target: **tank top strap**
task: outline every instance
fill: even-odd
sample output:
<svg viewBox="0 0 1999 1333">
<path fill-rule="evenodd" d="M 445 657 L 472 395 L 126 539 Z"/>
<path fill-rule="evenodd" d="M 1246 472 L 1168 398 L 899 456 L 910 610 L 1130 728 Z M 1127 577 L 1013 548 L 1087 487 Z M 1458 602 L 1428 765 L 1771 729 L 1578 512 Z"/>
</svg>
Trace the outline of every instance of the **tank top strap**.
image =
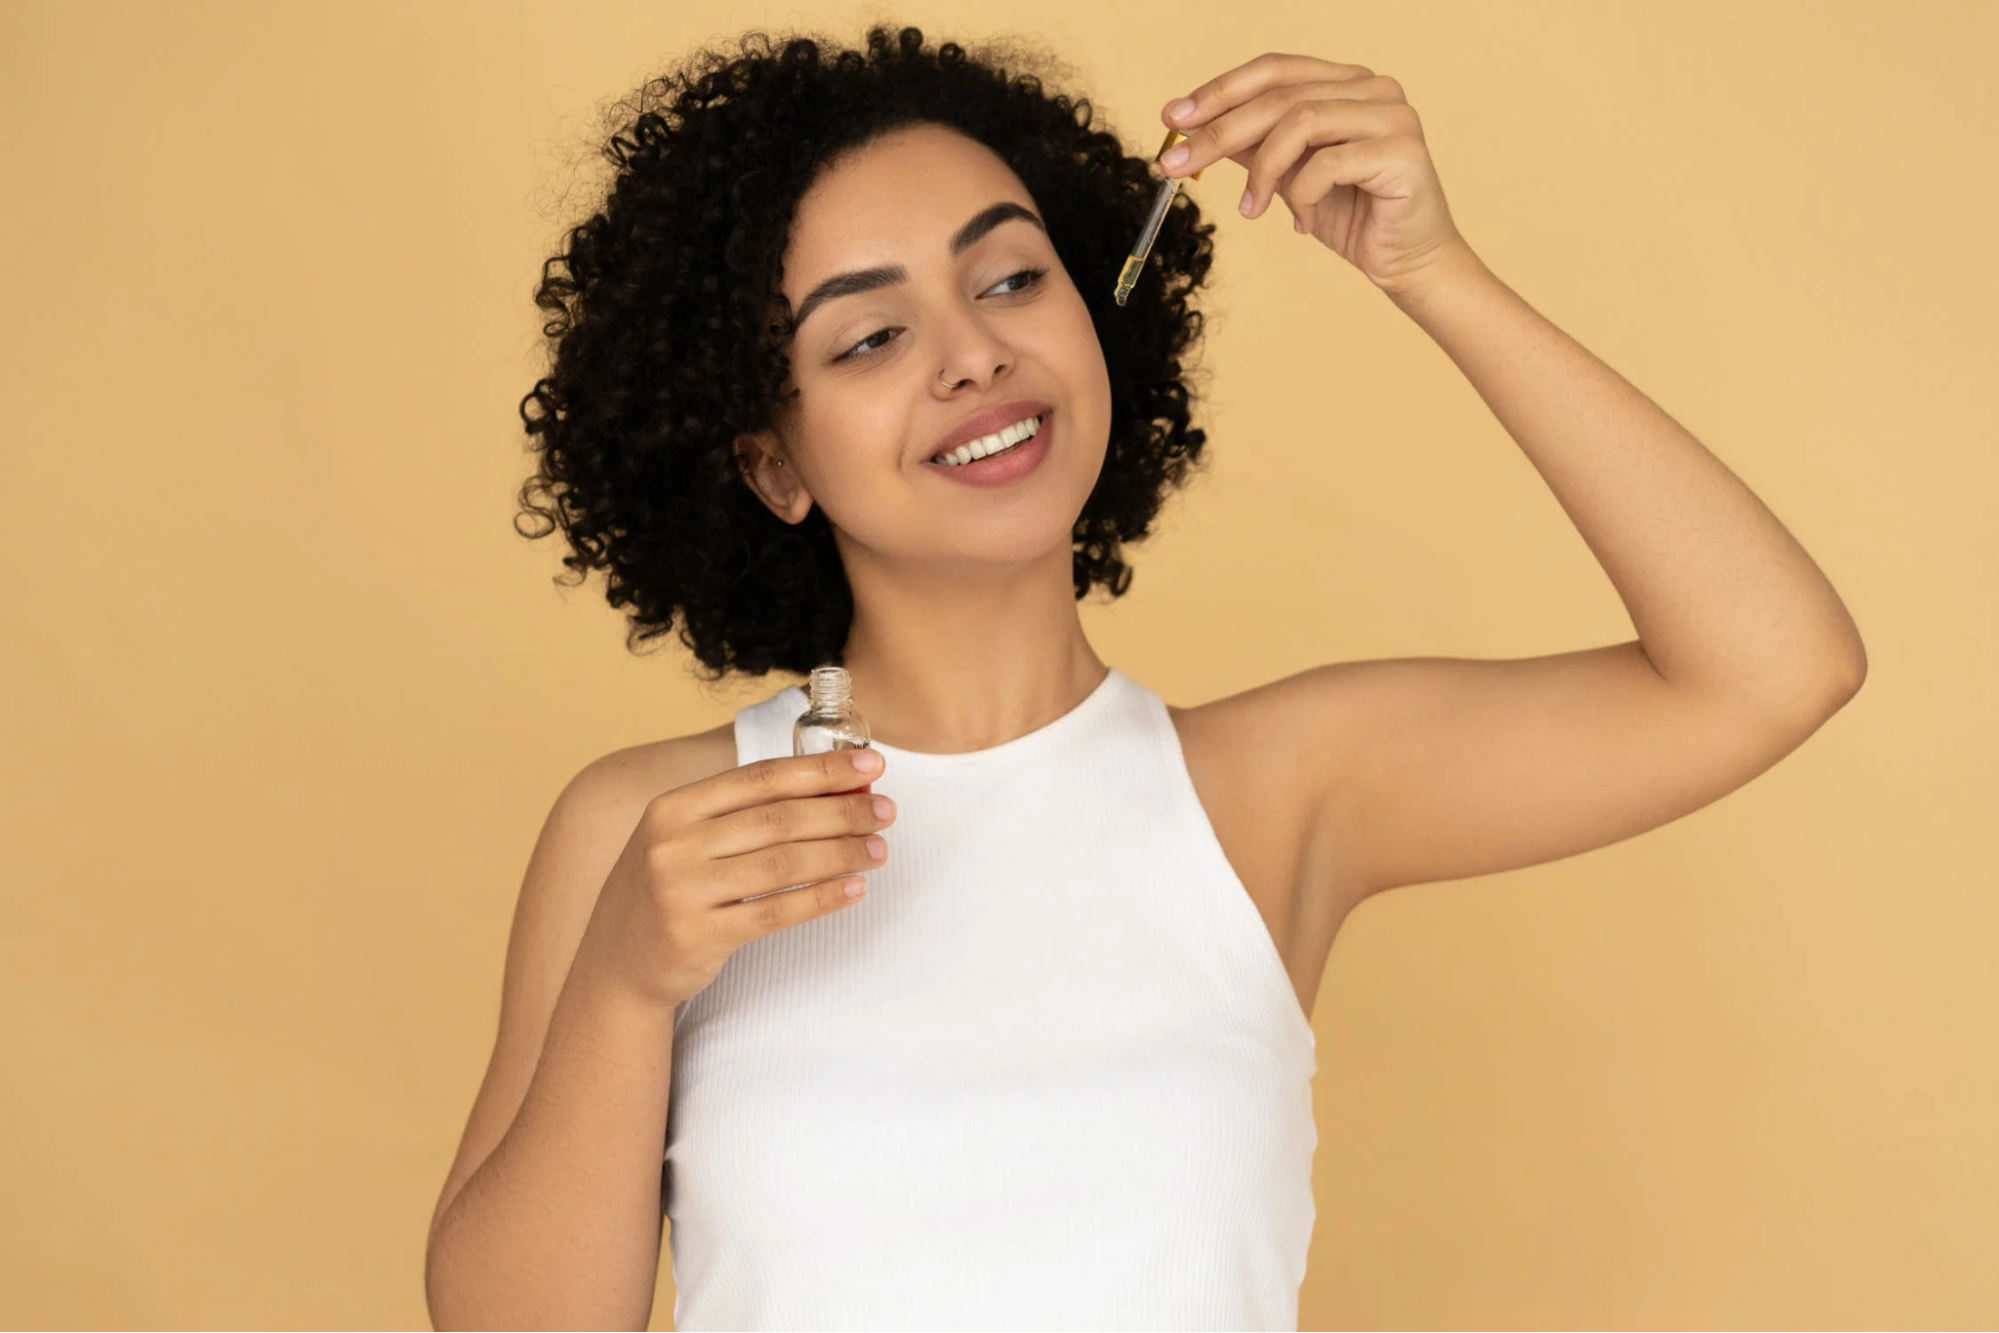
<svg viewBox="0 0 1999 1333">
<path fill-rule="evenodd" d="M 1300 1005 L 1284 960 L 1254 899 L 1229 859 L 1193 781 L 1178 728 L 1163 697 L 1140 681 L 1129 681 L 1128 705 L 1153 743 L 1150 759 L 1157 786 L 1155 794 L 1167 827 L 1164 834 L 1189 853 L 1203 884 L 1213 887 L 1216 908 L 1227 916 L 1232 928 L 1226 936 L 1239 951 L 1239 976 L 1253 979 L 1301 1058 L 1316 1068 L 1317 1047 L 1315 1030 Z"/>
</svg>

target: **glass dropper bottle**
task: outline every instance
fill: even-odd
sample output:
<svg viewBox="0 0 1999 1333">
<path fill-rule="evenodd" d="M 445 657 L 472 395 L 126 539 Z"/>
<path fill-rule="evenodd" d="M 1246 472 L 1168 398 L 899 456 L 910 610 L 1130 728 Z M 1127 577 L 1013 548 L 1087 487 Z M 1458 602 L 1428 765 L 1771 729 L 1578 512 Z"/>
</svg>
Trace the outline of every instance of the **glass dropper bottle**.
<svg viewBox="0 0 1999 1333">
<path fill-rule="evenodd" d="M 808 681 L 808 709 L 796 719 L 793 730 L 794 756 L 871 747 L 871 736 L 867 723 L 853 705 L 850 674 L 843 666 L 830 665 L 813 668 Z M 869 783 L 848 791 L 868 792 L 872 789 Z"/>
</svg>

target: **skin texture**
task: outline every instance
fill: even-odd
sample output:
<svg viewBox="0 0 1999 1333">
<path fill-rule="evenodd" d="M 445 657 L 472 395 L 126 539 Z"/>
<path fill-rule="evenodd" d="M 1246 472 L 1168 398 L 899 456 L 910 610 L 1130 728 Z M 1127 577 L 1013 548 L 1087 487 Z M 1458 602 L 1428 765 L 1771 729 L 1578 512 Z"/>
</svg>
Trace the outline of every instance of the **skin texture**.
<svg viewBox="0 0 1999 1333">
<path fill-rule="evenodd" d="M 1191 113 L 1160 119 L 1190 131 L 1182 175 L 1228 158 L 1247 173 L 1251 219 L 1280 197 L 1313 245 L 1298 262 L 1349 261 L 1449 356 L 1539 472 L 1611 580 L 1638 632 L 1631 642 L 1498 663 L 1423 657 L 1321 666 L 1173 713 L 1200 799 L 1309 1012 L 1333 936 L 1353 906 L 1385 888 L 1528 866 L 1630 837 L 1709 803 L 1773 765 L 1854 696 L 1866 672 L 1859 634 L 1819 568 L 1739 480 L 1671 418 L 1492 275 L 1455 228 L 1402 86 L 1361 66 L 1269 53 L 1196 88 Z M 955 133 L 928 125 L 879 140 L 829 171 L 801 204 L 783 286 L 793 306 L 828 275 L 895 261 L 911 269 L 904 287 L 832 301 L 800 329 L 797 412 L 776 431 L 739 442 L 745 481 L 787 523 L 822 505 L 835 526 L 857 605 L 846 665 L 883 741 L 922 752 L 988 748 L 1055 719 L 1097 686 L 1105 669 L 1081 633 L 1069 576 L 1069 529 L 1099 467 L 1107 425 L 1103 363 L 1079 300 L 1035 227 L 1011 221 L 955 259 L 947 238 L 992 201 L 1032 202 L 997 157 Z M 555 802 L 521 887 L 494 1056 L 435 1215 L 428 1278 L 439 1327 L 555 1323 L 644 1328 L 656 1273 L 673 1008 L 746 939 L 848 904 L 831 885 L 746 905 L 731 896 L 862 866 L 866 834 L 881 828 L 894 856 L 893 815 L 831 793 L 855 779 L 794 758 L 737 769 L 730 726 L 611 752 L 578 773 Z M 929 447 L 964 415 L 1011 398 L 1040 398 L 1054 407 L 1058 434 L 1042 469 L 1019 489 L 977 491 L 933 476 Z M 890 327 L 879 358 L 837 365 L 829 356 Z M 1018 294 L 1002 280 L 1026 264 L 1047 268 L 1046 284 Z"/>
</svg>

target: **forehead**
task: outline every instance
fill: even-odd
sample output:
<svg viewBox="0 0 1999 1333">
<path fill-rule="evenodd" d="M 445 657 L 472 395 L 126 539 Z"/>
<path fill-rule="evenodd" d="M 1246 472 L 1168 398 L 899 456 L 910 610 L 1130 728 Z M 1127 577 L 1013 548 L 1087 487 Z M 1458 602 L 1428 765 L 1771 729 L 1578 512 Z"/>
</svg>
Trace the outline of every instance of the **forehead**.
<svg viewBox="0 0 1999 1333">
<path fill-rule="evenodd" d="M 1010 168 L 987 146 L 952 128 L 927 124 L 902 128 L 842 155 L 820 175 L 799 201 L 787 246 L 784 284 L 791 298 L 829 272 L 868 263 L 948 261 L 947 240 L 970 216 L 991 203 L 1009 199 L 1033 208 L 1033 198 Z"/>
</svg>

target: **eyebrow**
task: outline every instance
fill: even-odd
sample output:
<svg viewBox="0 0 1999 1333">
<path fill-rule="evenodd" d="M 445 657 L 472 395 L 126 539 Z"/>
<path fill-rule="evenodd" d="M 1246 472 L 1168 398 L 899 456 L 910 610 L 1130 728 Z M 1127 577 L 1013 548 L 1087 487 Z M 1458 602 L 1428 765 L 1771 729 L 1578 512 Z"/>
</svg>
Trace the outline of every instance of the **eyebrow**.
<svg viewBox="0 0 1999 1333">
<path fill-rule="evenodd" d="M 909 273 L 902 265 L 885 265 L 838 274 L 820 283 L 804 298 L 792 320 L 793 331 L 820 305 L 838 297 L 857 294 L 906 281 Z M 1033 212 L 1015 202 L 1005 201 L 989 206 L 977 213 L 954 234 L 949 245 L 950 252 L 955 258 L 1005 221 L 1016 219 L 1030 222 L 1046 234 L 1045 225 Z"/>
</svg>

